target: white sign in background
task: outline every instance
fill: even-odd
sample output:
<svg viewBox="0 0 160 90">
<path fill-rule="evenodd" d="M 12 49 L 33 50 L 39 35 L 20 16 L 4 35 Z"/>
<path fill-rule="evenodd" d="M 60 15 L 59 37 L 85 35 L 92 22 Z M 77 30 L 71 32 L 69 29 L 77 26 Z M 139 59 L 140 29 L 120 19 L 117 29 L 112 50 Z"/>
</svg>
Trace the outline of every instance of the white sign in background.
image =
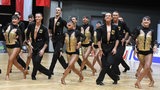
<svg viewBox="0 0 160 90">
<path fill-rule="evenodd" d="M 127 46 L 125 51 L 124 54 L 123 58 L 126 60 L 133 60 L 138 61 L 138 59 L 136 55 L 134 55 L 134 51 L 132 47 L 133 46 Z M 152 62 L 155 63 L 160 63 L 160 49 L 159 47 L 157 52 L 153 54 L 153 58 Z"/>
</svg>

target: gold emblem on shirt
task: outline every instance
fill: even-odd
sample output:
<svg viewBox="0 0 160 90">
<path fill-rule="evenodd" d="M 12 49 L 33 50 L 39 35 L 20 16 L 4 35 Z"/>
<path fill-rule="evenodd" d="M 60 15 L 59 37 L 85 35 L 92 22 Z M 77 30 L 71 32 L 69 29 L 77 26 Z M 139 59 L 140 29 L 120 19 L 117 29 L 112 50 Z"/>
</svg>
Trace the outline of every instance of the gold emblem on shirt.
<svg viewBox="0 0 160 90">
<path fill-rule="evenodd" d="M 40 28 L 39 33 L 43 33 L 43 30 L 41 29 Z"/>
<path fill-rule="evenodd" d="M 115 30 L 111 30 L 111 34 L 114 35 L 115 34 Z"/>
<path fill-rule="evenodd" d="M 59 26 L 60 24 L 60 22 L 57 22 L 56 25 Z"/>
<path fill-rule="evenodd" d="M 119 25 L 118 28 L 119 32 L 121 29 L 121 27 Z"/>
</svg>

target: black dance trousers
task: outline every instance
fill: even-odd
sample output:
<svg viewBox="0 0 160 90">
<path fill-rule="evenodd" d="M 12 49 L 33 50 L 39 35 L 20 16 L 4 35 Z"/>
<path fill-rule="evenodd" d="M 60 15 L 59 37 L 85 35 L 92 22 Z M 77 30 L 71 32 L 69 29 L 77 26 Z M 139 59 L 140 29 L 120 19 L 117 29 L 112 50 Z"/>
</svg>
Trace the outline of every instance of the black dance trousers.
<svg viewBox="0 0 160 90">
<path fill-rule="evenodd" d="M 103 81 L 105 77 L 106 72 L 110 78 L 115 81 L 117 81 L 117 75 L 112 71 L 111 66 L 114 65 L 115 61 L 114 59 L 114 55 L 112 55 L 111 50 L 109 50 L 109 53 L 107 49 L 112 49 L 108 47 L 109 48 L 106 48 L 106 50 L 103 49 L 104 56 L 103 54 L 101 59 L 102 65 L 102 70 L 100 72 L 98 77 L 96 81 L 98 83 Z"/>
<path fill-rule="evenodd" d="M 63 48 L 60 46 L 64 43 L 61 42 L 63 41 L 57 40 L 53 42 L 54 54 L 53 55 L 51 64 L 49 70 L 52 72 L 54 72 L 54 69 L 57 61 L 58 59 L 60 63 L 65 70 L 68 66 L 68 65 L 65 60 L 63 56 L 60 56 L 60 52 L 61 52 L 60 48 Z"/>
<path fill-rule="evenodd" d="M 39 52 L 33 52 L 32 56 L 33 54 L 32 58 L 33 66 L 32 77 L 35 77 L 37 73 L 37 71 L 39 71 L 44 74 L 48 76 L 52 75 L 51 74 L 51 72 L 46 68 L 42 65 L 41 66 L 41 61 L 43 57 L 44 56 L 39 56 Z"/>
<path fill-rule="evenodd" d="M 125 49 L 126 46 L 124 45 L 122 46 L 121 42 L 118 47 L 117 52 L 115 56 L 115 63 L 112 67 L 113 71 L 118 75 L 120 75 L 119 64 L 121 64 L 125 69 L 129 69 L 129 67 L 123 58 L 123 56 Z"/>
</svg>

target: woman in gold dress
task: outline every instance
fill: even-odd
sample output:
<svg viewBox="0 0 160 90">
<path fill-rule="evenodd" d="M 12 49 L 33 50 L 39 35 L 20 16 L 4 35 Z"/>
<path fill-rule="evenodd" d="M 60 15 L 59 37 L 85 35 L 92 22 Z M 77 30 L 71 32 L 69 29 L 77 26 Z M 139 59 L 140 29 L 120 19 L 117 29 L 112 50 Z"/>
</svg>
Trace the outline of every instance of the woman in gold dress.
<svg viewBox="0 0 160 90">
<path fill-rule="evenodd" d="M 85 41 L 82 42 L 82 50 L 81 48 L 82 52 L 82 57 L 83 59 L 80 71 L 81 73 L 83 69 L 85 65 L 86 65 L 91 68 L 93 76 L 94 75 L 95 75 L 96 70 L 92 65 L 88 59 L 88 57 L 90 54 L 92 50 L 93 37 L 94 29 L 93 31 L 93 26 L 89 24 L 89 18 L 86 16 L 84 16 L 83 19 L 83 25 L 81 27 L 81 33 L 85 35 L 86 37 Z"/>
<path fill-rule="evenodd" d="M 81 41 L 82 43 L 86 38 L 85 35 L 84 35 L 77 30 L 74 30 L 74 25 L 72 21 L 71 21 L 67 23 L 67 27 L 68 29 L 64 36 L 64 40 L 66 47 L 67 60 L 69 61 L 68 67 L 66 69 L 64 73 L 62 79 L 61 77 L 61 82 L 62 84 L 66 84 L 65 81 L 66 76 L 68 75 L 71 70 L 73 70 L 73 72 L 75 72 L 79 77 L 79 79 L 80 83 L 83 79 L 83 77 L 79 70 L 75 68 L 74 63 L 75 65 L 75 61 L 76 63 L 79 57 L 79 49 L 81 45 Z M 81 37 L 81 40 L 80 39 Z"/>
<path fill-rule="evenodd" d="M 142 87 L 140 83 L 141 81 L 144 77 L 144 76 L 148 75 L 148 76 L 150 80 L 149 87 L 153 87 L 154 85 L 154 81 L 151 73 L 151 69 L 152 61 L 153 53 L 157 51 L 157 42 L 154 36 L 155 36 L 154 33 L 155 33 L 153 29 L 150 28 L 151 21 L 149 16 L 144 16 L 146 17 L 143 17 L 142 21 L 141 26 L 138 27 L 134 30 L 133 37 L 136 42 L 138 54 L 138 58 L 143 68 L 143 69 L 140 73 L 137 78 L 137 80 L 135 84 L 135 87 L 139 88 L 140 90 Z"/>
<path fill-rule="evenodd" d="M 21 31 L 18 25 L 19 19 L 20 18 L 16 15 L 13 15 L 12 18 L 12 22 L 9 24 L 8 25 L 4 30 L 5 30 L 4 36 L 5 36 L 7 51 L 9 56 L 7 70 L 6 74 L 6 78 L 4 79 L 9 80 L 9 74 L 13 65 L 15 65 L 18 69 L 22 71 L 24 75 L 24 79 L 26 79 L 27 70 L 24 69 L 17 61 L 17 59 L 21 50 L 22 43 L 21 36 Z"/>
</svg>

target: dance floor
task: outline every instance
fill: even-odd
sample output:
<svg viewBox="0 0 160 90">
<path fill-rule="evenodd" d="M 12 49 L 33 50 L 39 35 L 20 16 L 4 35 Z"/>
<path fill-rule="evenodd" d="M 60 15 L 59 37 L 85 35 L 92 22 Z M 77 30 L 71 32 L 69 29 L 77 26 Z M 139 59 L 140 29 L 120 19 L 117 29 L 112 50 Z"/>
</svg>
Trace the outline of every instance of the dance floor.
<svg viewBox="0 0 160 90">
<path fill-rule="evenodd" d="M 129 66 L 130 66 L 130 70 L 125 73 L 121 72 L 125 69 L 120 65 L 121 74 L 120 79 L 120 80 L 117 85 L 113 85 L 112 83 L 113 81 L 109 78 L 107 74 L 104 80 L 104 86 L 100 86 L 96 85 L 96 78 L 97 78 L 100 71 L 100 68 L 96 62 L 95 68 L 97 69 L 96 75 L 94 76 L 92 76 L 92 72 L 91 72 L 90 68 L 87 67 L 87 69 L 83 71 L 84 79 L 82 82 L 78 82 L 79 77 L 74 73 L 72 71 L 66 78 L 66 85 L 61 84 L 61 78 L 63 74 L 64 70 L 58 61 L 55 68 L 55 73 L 49 81 L 48 78 L 48 77 L 38 72 L 36 78 L 37 76 L 37 80 L 33 81 L 31 78 L 32 67 L 32 61 L 30 64 L 30 68 L 28 76 L 27 74 L 27 79 L 24 80 L 23 77 L 23 73 L 21 72 L 14 66 L 13 67 L 12 73 L 10 73 L 10 79 L 11 80 L 7 81 L 5 79 L 6 72 L 8 60 L 8 54 L 6 53 L 0 53 L 0 68 L 2 71 L 2 73 L 0 75 L 0 90 L 137 90 L 139 89 L 135 88 L 134 83 L 136 82 L 135 73 L 138 66 L 139 62 L 135 61 L 126 61 Z M 160 65 L 155 63 L 153 63 L 152 66 L 153 72 L 152 72 L 155 83 L 154 87 L 148 87 L 149 81 L 149 80 L 146 76 L 141 82 L 143 90 L 160 90 Z M 44 66 L 48 68 L 51 62 L 52 57 L 52 53 L 46 53 L 43 58 L 42 63 Z M 24 60 L 26 60 L 27 53 L 24 53 L 23 56 Z M 91 63 L 93 58 L 90 55 L 89 60 Z M 79 70 L 79 66 L 76 62 L 76 66 Z"/>
</svg>

